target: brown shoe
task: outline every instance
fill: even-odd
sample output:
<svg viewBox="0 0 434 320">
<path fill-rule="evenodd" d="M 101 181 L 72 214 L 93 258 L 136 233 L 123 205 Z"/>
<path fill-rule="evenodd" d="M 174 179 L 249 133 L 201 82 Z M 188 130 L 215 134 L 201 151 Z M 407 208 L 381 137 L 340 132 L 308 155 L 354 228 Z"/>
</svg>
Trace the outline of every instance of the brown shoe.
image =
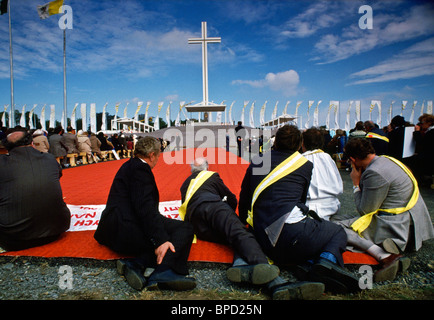
<svg viewBox="0 0 434 320">
<path fill-rule="evenodd" d="M 382 243 L 383 248 L 385 251 L 395 255 L 400 254 L 400 251 L 398 247 L 395 243 L 391 238 L 386 238 Z"/>
<path fill-rule="evenodd" d="M 408 268 L 410 264 L 410 259 L 401 255 L 397 254 L 391 254 L 390 256 L 380 261 L 382 268 L 375 272 L 374 277 L 374 282 L 389 281 L 394 280 L 396 276 L 399 271 L 405 272 Z"/>
</svg>

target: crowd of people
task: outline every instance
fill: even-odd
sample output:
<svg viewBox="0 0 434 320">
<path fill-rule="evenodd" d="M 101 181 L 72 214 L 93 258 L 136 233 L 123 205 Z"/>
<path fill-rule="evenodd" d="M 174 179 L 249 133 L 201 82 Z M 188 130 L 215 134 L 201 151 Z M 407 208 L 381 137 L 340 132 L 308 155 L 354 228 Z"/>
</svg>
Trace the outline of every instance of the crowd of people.
<svg viewBox="0 0 434 320">
<path fill-rule="evenodd" d="M 393 280 L 399 272 L 407 271 L 411 262 L 404 252 L 420 249 L 424 241 L 434 238 L 434 231 L 429 212 L 420 193 L 418 180 L 427 175 L 432 176 L 432 164 L 434 116 L 422 115 L 414 129 L 416 153 L 408 160 L 393 145 L 403 139 L 406 123 L 401 116 L 394 117 L 388 129 L 380 129 L 371 121 L 359 122 L 349 134 L 338 130 L 329 139 L 323 129 L 313 128 L 302 130 L 290 124 L 278 129 L 268 150 L 256 155 L 246 170 L 238 199 L 226 185 L 217 172 L 209 171 L 207 158 L 197 158 L 191 165 L 191 174 L 180 187 L 181 205 L 179 212 L 182 220 L 169 219 L 159 213 L 159 191 L 152 171 L 164 147 L 161 140 L 147 136 L 134 141 L 134 156 L 122 164 L 113 181 L 105 208 L 94 236 L 99 243 L 133 258 L 117 260 L 117 270 L 134 289 L 148 289 L 190 290 L 196 287 L 196 280 L 189 276 L 187 261 L 194 237 L 207 241 L 226 244 L 234 250 L 234 260 L 226 275 L 230 281 L 263 286 L 273 299 L 316 299 L 326 291 L 334 293 L 352 293 L 361 290 L 358 277 L 346 270 L 343 259 L 343 251 L 355 249 L 370 255 L 379 262 L 374 277 L 375 281 Z M 88 132 L 78 132 L 77 136 L 68 127 L 66 133 L 58 127 L 47 137 L 39 132 L 17 128 L 1 140 L 9 155 L 0 157 L 0 183 L 8 186 L 0 191 L 0 208 L 0 247 L 6 250 L 17 250 L 50 242 L 56 239 L 69 225 L 69 211 L 63 200 L 60 185 L 61 169 L 49 152 L 83 151 L 83 145 L 94 155 L 99 156 L 92 148 L 91 136 L 100 150 L 106 145 L 111 150 L 124 147 L 122 134 L 103 139 Z M 342 212 L 339 197 L 343 192 L 342 178 L 331 154 L 341 153 L 351 172 L 355 208 L 350 212 Z M 290 283 L 281 277 L 279 267 L 291 266 L 298 280 Z M 47 198 L 40 196 L 36 201 L 32 195 L 47 189 L 52 190 Z M 272 164 L 265 170 L 259 170 L 266 156 Z M 240 157 L 243 138 L 237 138 Z"/>
</svg>

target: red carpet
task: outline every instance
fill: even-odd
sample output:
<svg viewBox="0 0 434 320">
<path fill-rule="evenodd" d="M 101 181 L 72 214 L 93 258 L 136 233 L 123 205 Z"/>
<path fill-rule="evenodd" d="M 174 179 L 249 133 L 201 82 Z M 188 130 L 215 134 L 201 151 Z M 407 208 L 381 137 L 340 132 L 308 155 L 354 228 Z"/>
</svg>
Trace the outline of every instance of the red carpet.
<svg viewBox="0 0 434 320">
<path fill-rule="evenodd" d="M 159 190 L 161 202 L 180 200 L 181 196 L 179 189 L 182 183 L 190 174 L 190 163 L 196 156 L 206 156 L 210 164 L 209 170 L 218 172 L 225 183 L 235 195 L 239 195 L 242 180 L 248 166 L 247 162 L 224 150 L 215 148 L 203 149 L 198 148 L 179 151 L 166 152 L 161 154 L 159 162 L 153 170 Z M 64 170 L 61 182 L 65 202 L 69 205 L 86 206 L 105 205 L 113 179 L 118 169 L 127 159 L 104 162 Z M 20 251 L 2 253 L 3 255 L 14 256 L 62 257 L 92 258 L 104 260 L 121 258 L 118 254 L 105 247 L 98 244 L 93 238 L 94 230 L 69 231 L 52 243 L 42 246 Z M 233 253 L 229 247 L 198 240 L 192 246 L 189 261 L 198 261 L 232 263 Z M 346 264 L 377 264 L 376 260 L 365 254 L 346 252 L 343 257 Z M 90 219 L 81 221 L 81 225 L 96 225 L 97 221 L 91 222 L 92 213 L 80 215 L 83 219 Z M 172 206 L 171 209 L 177 212 L 177 208 Z"/>
</svg>

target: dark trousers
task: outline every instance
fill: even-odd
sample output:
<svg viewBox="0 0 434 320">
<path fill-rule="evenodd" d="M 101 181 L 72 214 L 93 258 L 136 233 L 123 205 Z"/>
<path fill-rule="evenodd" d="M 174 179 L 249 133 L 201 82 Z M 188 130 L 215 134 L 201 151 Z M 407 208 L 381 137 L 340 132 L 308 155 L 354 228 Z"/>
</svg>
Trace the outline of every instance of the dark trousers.
<svg viewBox="0 0 434 320">
<path fill-rule="evenodd" d="M 169 248 L 164 258 L 161 265 L 167 267 L 180 274 L 187 275 L 188 271 L 187 263 L 194 235 L 192 226 L 187 222 L 162 217 L 165 230 L 170 236 L 170 241 L 174 246 L 176 252 L 172 252 Z M 139 264 L 145 268 L 148 267 L 156 268 L 157 266 L 156 261 L 155 248 L 149 240 L 145 240 L 144 236 L 137 232 L 132 232 L 126 235 L 116 245 L 115 251 L 126 254 L 135 256 L 134 260 Z"/>
<path fill-rule="evenodd" d="M 228 245 L 234 250 L 236 255 L 239 256 L 249 264 L 268 263 L 268 260 L 257 241 L 252 233 L 247 230 L 231 207 L 225 202 L 205 202 L 200 204 L 196 207 L 189 220 L 193 226 L 194 232 L 199 239 L 212 242 Z"/>
<path fill-rule="evenodd" d="M 344 229 L 340 226 L 328 221 L 319 221 L 307 218 L 301 222 L 290 224 L 285 224 L 274 248 L 267 240 L 264 248 L 266 253 L 277 263 L 286 264 L 303 263 L 309 260 L 316 260 L 322 252 L 330 252 L 335 256 L 340 266 L 344 266 L 342 254 L 345 250 L 347 242 L 347 237 Z"/>
</svg>

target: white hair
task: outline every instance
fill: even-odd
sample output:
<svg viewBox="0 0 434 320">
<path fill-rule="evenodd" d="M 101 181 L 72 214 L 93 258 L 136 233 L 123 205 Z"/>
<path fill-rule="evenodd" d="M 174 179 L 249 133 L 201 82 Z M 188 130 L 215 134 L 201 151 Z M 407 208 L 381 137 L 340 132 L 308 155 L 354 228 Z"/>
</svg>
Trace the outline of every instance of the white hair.
<svg viewBox="0 0 434 320">
<path fill-rule="evenodd" d="M 208 170 L 208 162 L 206 158 L 201 157 L 196 159 L 191 163 L 191 172 L 197 172 L 204 171 Z"/>
</svg>

